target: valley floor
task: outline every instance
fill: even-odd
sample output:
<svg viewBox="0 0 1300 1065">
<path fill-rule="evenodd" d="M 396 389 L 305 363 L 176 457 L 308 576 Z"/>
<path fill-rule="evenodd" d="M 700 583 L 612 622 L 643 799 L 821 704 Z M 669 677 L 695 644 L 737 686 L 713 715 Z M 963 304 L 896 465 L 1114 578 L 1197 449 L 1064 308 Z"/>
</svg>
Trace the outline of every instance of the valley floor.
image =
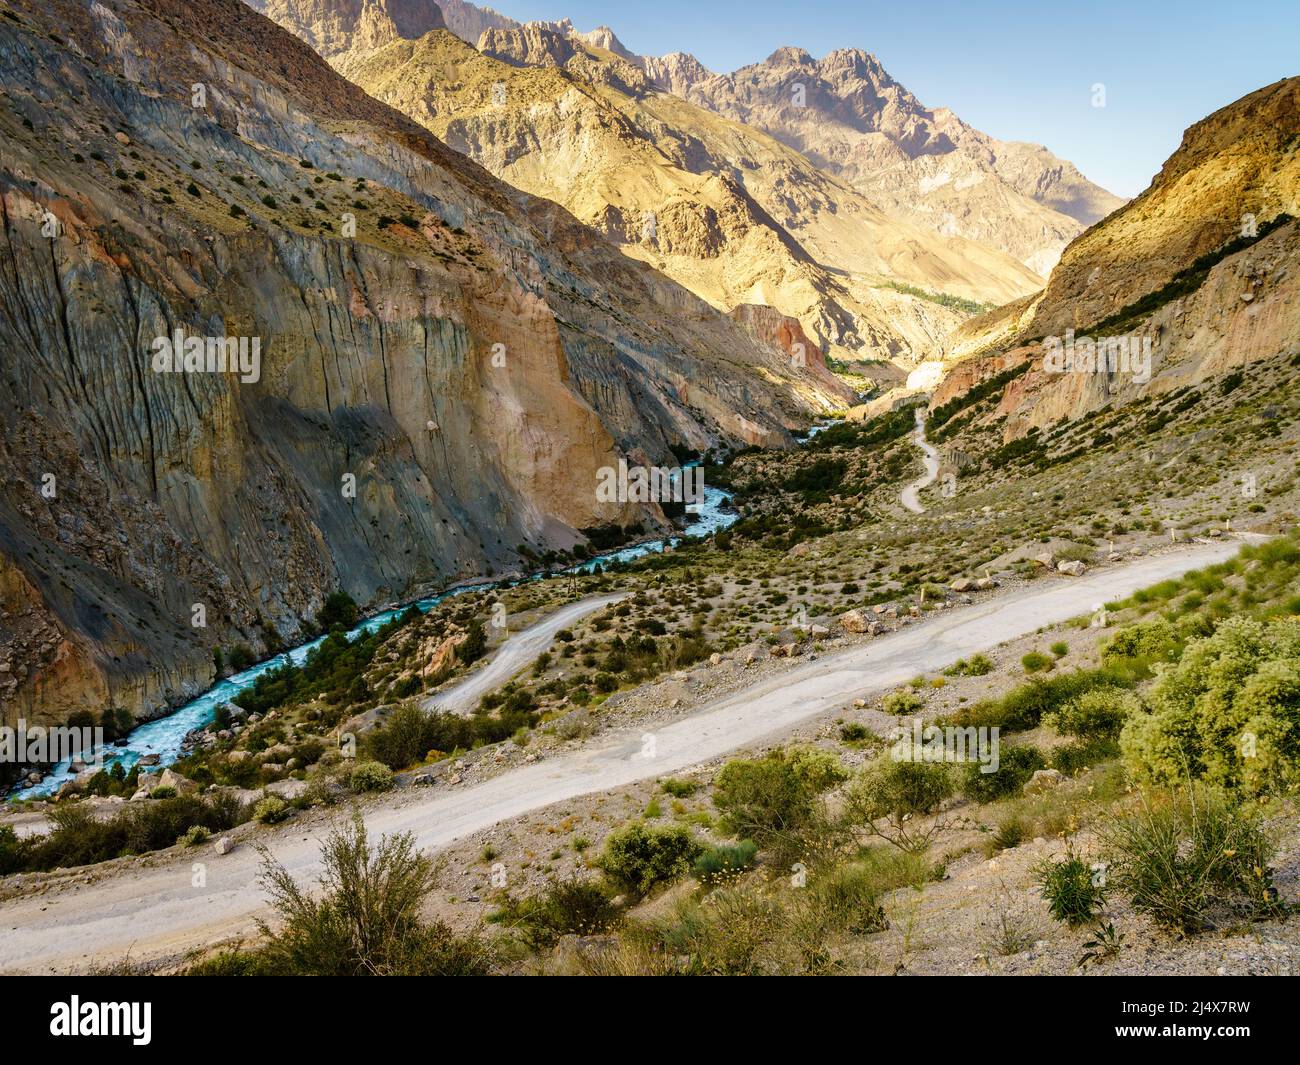
<svg viewBox="0 0 1300 1065">
<path fill-rule="evenodd" d="M 558 820 L 548 808 L 581 796 L 609 797 L 616 790 L 681 771 L 726 754 L 785 740 L 794 729 L 840 714 L 850 702 L 896 686 L 918 673 L 939 670 L 956 660 L 1090 612 L 1096 603 L 1125 597 L 1137 589 L 1232 556 L 1240 545 L 1227 540 L 1164 550 L 1138 560 L 1093 571 L 1076 581 L 1056 578 L 1007 591 L 982 602 L 940 612 L 887 636 L 798 663 L 758 682 L 684 709 L 676 720 L 611 731 L 536 762 L 504 771 L 480 784 L 403 790 L 365 806 L 366 825 L 375 834 L 411 831 L 421 847 L 439 851 L 467 838 L 541 812 L 543 822 Z M 257 850 L 249 843 L 263 841 L 277 860 L 302 881 L 319 873 L 319 843 L 337 816 L 313 809 L 277 830 L 246 824 L 231 834 L 241 843 L 227 856 L 177 849 L 63 872 L 9 877 L 0 916 L 4 931 L 0 969 L 17 972 L 79 971 L 97 962 L 179 958 L 183 953 L 252 934 L 264 906 Z"/>
</svg>

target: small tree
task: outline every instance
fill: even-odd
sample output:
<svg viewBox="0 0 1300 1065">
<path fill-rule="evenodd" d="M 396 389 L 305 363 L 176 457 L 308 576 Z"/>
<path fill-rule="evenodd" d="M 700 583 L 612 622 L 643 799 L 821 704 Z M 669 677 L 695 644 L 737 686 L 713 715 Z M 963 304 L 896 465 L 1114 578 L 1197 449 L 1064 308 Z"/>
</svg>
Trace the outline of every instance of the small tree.
<svg viewBox="0 0 1300 1065">
<path fill-rule="evenodd" d="M 883 759 L 865 768 L 849 788 L 846 804 L 846 817 L 853 823 L 907 852 L 918 852 L 926 848 L 940 826 L 937 821 L 928 826 L 922 827 L 915 818 L 934 812 L 954 791 L 954 782 L 949 767 L 941 763 Z"/>
</svg>

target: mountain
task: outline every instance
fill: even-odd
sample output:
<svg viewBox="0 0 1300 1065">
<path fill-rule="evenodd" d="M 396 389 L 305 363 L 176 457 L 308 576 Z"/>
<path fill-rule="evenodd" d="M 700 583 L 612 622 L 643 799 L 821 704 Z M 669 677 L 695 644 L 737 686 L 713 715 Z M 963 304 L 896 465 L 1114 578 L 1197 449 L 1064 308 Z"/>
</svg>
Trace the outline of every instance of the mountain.
<svg viewBox="0 0 1300 1065">
<path fill-rule="evenodd" d="M 765 60 L 728 74 L 714 74 L 690 54 L 677 52 L 660 57 L 634 55 L 606 25 L 582 34 L 566 19 L 557 22 L 529 24 L 604 50 L 638 66 L 656 86 L 744 124 L 765 131 L 800 152 L 820 168 L 847 181 L 890 214 L 947 237 L 958 236 L 1003 250 L 1043 277 L 1049 274 L 1067 241 L 1123 204 L 1124 200 L 1087 180 L 1077 168 L 1040 145 L 1001 141 L 971 127 L 946 108 L 928 109 L 889 75 L 875 55 L 853 48 L 836 49 L 818 61 L 801 48 L 782 47 Z M 470 44 L 483 42 L 469 33 L 478 22 L 464 21 L 449 27 Z M 491 25 L 492 30 L 519 31 L 522 25 Z M 473 7 L 458 0 L 459 9 Z"/>
<path fill-rule="evenodd" d="M 597 502 L 597 471 L 620 460 L 674 464 L 673 451 L 748 444 L 789 445 L 790 429 L 843 402 L 844 391 L 814 356 L 800 368 L 780 342 L 791 330 L 725 316 L 648 266 L 628 258 L 556 205 L 514 190 L 341 77 L 304 43 L 237 0 L 15 0 L 0 19 L 3 252 L 0 256 L 0 695 L 5 719 L 49 720 L 117 706 L 143 716 L 209 686 L 216 652 L 246 643 L 258 655 L 302 634 L 328 594 L 340 588 L 371 608 L 476 575 L 520 568 L 522 553 L 568 548 L 591 526 L 664 525 L 658 506 Z M 174 369 L 166 355 L 179 330 L 215 362 Z M 212 372 L 227 346 L 261 356 L 242 373 Z M 337 22 L 313 21 L 323 41 Z"/>
<path fill-rule="evenodd" d="M 1046 277 L 1066 243 L 1084 229 L 1120 206 L 1124 202 L 1087 180 L 1075 167 L 1038 145 L 1000 141 L 967 125 L 947 108 L 929 109 L 889 75 L 875 56 L 858 49 L 836 49 L 818 61 L 803 49 L 784 47 L 761 62 L 724 75 L 710 73 L 692 57 L 681 54 L 639 62 L 657 84 L 711 110 L 767 132 L 801 152 L 821 168 L 846 180 L 891 214 L 945 235 L 958 235 L 1003 250 Z"/>
<path fill-rule="evenodd" d="M 649 262 L 723 311 L 748 303 L 770 305 L 798 320 L 821 349 L 840 357 L 896 358 L 908 366 L 962 319 L 953 308 L 907 291 L 937 292 L 975 302 L 1001 302 L 1038 287 L 1037 275 L 985 248 L 959 240 L 947 241 L 889 218 L 863 197 L 771 138 L 656 90 L 638 68 L 576 36 L 535 24 L 520 29 L 485 31 L 477 51 L 444 30 L 386 46 L 362 61 L 350 56 L 339 69 L 372 95 L 420 122 L 448 144 L 519 188 L 555 200 L 634 257 Z"/>
<path fill-rule="evenodd" d="M 560 203 L 632 256 L 651 263 L 724 312 L 749 304 L 769 305 L 794 318 L 822 353 L 841 358 L 891 360 L 908 369 L 926 356 L 977 304 L 996 304 L 1038 289 L 1041 277 L 1003 253 L 959 237 L 944 237 L 891 218 L 863 195 L 815 168 L 807 159 L 762 133 L 658 90 L 608 27 L 580 34 L 569 21 L 488 27 L 473 48 L 437 26 L 441 19 L 416 6 L 375 13 L 339 1 L 326 19 L 314 3 L 291 5 L 279 0 L 266 11 L 319 50 L 339 71 L 515 186 Z M 332 27 L 353 25 L 352 43 Z M 426 37 L 404 38 L 427 24 L 433 28 Z M 373 27 L 385 18 L 388 29 L 381 34 Z"/>
<path fill-rule="evenodd" d="M 1276 378 L 1279 396 L 1291 385 L 1300 351 L 1300 97 L 1300 77 L 1269 85 L 1219 110 L 1188 129 L 1179 147 L 1142 194 L 1069 244 L 1043 293 L 967 322 L 947 343 L 948 375 L 933 397 L 934 406 L 948 403 L 1012 366 L 1027 369 L 1003 390 L 988 424 L 996 423 L 1005 441 L 1065 424 L 1103 408 L 1179 394 L 1190 410 L 1214 379 L 1246 373 Z M 1071 329 L 1078 338 L 1135 340 L 1150 345 L 1150 378 L 1143 372 L 1047 372 L 1048 340 L 1064 340 Z"/>
</svg>

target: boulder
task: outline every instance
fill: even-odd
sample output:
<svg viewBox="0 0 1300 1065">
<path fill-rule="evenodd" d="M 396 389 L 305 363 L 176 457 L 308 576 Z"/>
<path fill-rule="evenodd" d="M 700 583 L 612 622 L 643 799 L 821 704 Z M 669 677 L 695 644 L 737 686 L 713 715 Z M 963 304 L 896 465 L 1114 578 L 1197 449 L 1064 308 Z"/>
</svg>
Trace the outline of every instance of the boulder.
<svg viewBox="0 0 1300 1065">
<path fill-rule="evenodd" d="M 866 631 L 868 622 L 860 610 L 852 610 L 838 617 L 838 624 L 847 632 L 854 633 L 861 633 Z"/>
<path fill-rule="evenodd" d="M 172 788 L 179 794 L 190 793 L 198 790 L 198 785 L 193 781 L 186 778 L 169 768 L 164 768 L 159 780 L 159 786 Z"/>
<path fill-rule="evenodd" d="M 225 855 L 229 853 L 233 850 L 235 845 L 233 840 L 228 836 L 221 836 L 215 843 L 214 848 L 217 854 L 221 855 Z"/>
<path fill-rule="evenodd" d="M 1063 775 L 1056 769 L 1041 769 L 1035 771 L 1029 781 L 1025 784 L 1023 789 L 1025 794 L 1033 794 L 1057 787 L 1064 779 Z"/>
<path fill-rule="evenodd" d="M 1060 561 L 1057 566 L 1058 572 L 1072 576 L 1081 576 L 1085 572 L 1087 568 L 1082 561 L 1074 560 Z"/>
<path fill-rule="evenodd" d="M 1056 560 L 1054 554 L 1050 552 L 1043 552 L 1035 556 L 1034 560 L 1036 563 L 1049 569 L 1055 568 Z"/>
<path fill-rule="evenodd" d="M 293 779 L 286 779 L 267 784 L 264 789 L 266 794 L 276 796 L 287 802 L 295 800 L 305 794 L 309 786 L 306 781 Z"/>
<path fill-rule="evenodd" d="M 811 636 L 814 638 L 821 638 L 829 635 L 830 630 L 827 626 L 820 624 L 813 624 L 810 629 Z"/>
<path fill-rule="evenodd" d="M 959 593 L 968 591 L 974 586 L 974 582 L 967 578 L 959 578 L 951 583 L 951 589 L 955 592 Z"/>
<path fill-rule="evenodd" d="M 283 763 L 291 756 L 293 747 L 285 743 L 279 743 L 264 750 L 258 757 L 263 764 L 268 762 Z"/>
<path fill-rule="evenodd" d="M 156 766 L 160 764 L 161 756 L 156 753 L 151 753 L 142 756 L 137 763 L 141 766 L 144 767 Z"/>
</svg>

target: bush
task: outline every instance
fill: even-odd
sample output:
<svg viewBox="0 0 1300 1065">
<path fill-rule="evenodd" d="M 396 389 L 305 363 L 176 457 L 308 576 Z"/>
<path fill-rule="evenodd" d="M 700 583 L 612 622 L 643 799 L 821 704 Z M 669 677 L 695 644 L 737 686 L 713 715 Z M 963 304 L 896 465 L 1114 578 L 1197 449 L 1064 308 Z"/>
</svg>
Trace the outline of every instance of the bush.
<svg viewBox="0 0 1300 1065">
<path fill-rule="evenodd" d="M 1052 753 L 1052 767 L 1068 776 L 1073 776 L 1084 769 L 1119 756 L 1119 745 L 1114 739 L 1106 737 L 1092 737 L 1088 739 L 1076 741 L 1059 746 Z"/>
<path fill-rule="evenodd" d="M 393 784 L 393 772 L 385 765 L 376 761 L 360 761 L 353 767 L 350 777 L 350 783 L 353 790 L 359 792 L 375 792 L 389 790 Z"/>
<path fill-rule="evenodd" d="M 1083 693 L 1043 717 L 1043 723 L 1053 728 L 1059 733 L 1084 739 L 1117 737 L 1125 721 L 1141 710 L 1141 700 L 1131 691 L 1115 687 L 1099 687 Z"/>
<path fill-rule="evenodd" d="M 246 808 L 231 795 L 205 799 L 193 794 L 179 796 L 132 804 L 110 819 L 99 822 L 80 803 L 58 808 L 50 813 L 51 831 L 44 836 L 18 841 L 25 869 L 35 871 L 92 864 L 131 854 L 139 854 L 171 847 L 196 824 L 211 832 L 226 831 L 246 819 Z M 0 857 L 6 848 L 0 838 Z"/>
<path fill-rule="evenodd" d="M 265 824 L 273 824 L 285 820 L 289 814 L 289 808 L 283 800 L 276 796 L 269 796 L 257 802 L 253 810 L 254 819 Z"/>
<path fill-rule="evenodd" d="M 1126 659 L 1135 660 L 1169 660 L 1177 655 L 1177 650 L 1180 645 L 1177 632 L 1171 623 L 1161 617 L 1129 625 L 1119 629 L 1102 649 L 1103 662 L 1112 662 Z"/>
<path fill-rule="evenodd" d="M 317 624 L 326 633 L 336 626 L 340 626 L 346 630 L 351 628 L 355 625 L 359 615 L 358 606 L 349 594 L 341 590 L 330 593 L 317 616 Z"/>
<path fill-rule="evenodd" d="M 917 815 L 933 813 L 954 791 L 953 777 L 947 764 L 916 761 L 898 761 L 884 757 L 866 767 L 850 786 L 847 797 L 847 816 L 902 850 L 917 851 L 927 845 L 934 829 L 925 829 L 908 822 Z"/>
<path fill-rule="evenodd" d="M 1170 785 L 1189 776 L 1233 791 L 1251 795 L 1288 789 L 1300 779 L 1300 627 L 1283 621 L 1264 622 L 1237 615 L 1223 622 L 1211 636 L 1190 641 L 1176 667 L 1165 670 L 1147 692 L 1146 704 L 1150 712 L 1129 717 L 1119 740 L 1126 765 L 1138 782 Z"/>
<path fill-rule="evenodd" d="M 997 769 L 990 773 L 982 772 L 983 766 L 977 761 L 966 762 L 963 768 L 963 794 L 974 802 L 987 803 L 1009 795 L 1020 793 L 1035 771 L 1045 767 L 1045 759 L 1037 748 L 1025 745 L 1002 746 Z"/>
<path fill-rule="evenodd" d="M 21 870 L 25 864 L 27 849 L 24 841 L 19 839 L 11 825 L 0 825 L 0 876 L 7 875 Z"/>
<path fill-rule="evenodd" d="M 692 869 L 693 876 L 707 886 L 712 887 L 718 886 L 733 878 L 753 866 L 757 851 L 757 845 L 751 840 L 742 840 L 738 844 L 732 845 L 711 846 L 705 849 L 696 860 Z"/>
<path fill-rule="evenodd" d="M 796 748 L 754 760 L 733 760 L 725 765 L 715 781 L 713 801 L 723 816 L 724 828 L 730 833 L 754 839 L 761 848 L 780 842 L 789 844 L 794 834 L 811 821 L 818 811 L 817 798 L 822 792 L 847 779 L 847 774 L 837 759 L 827 753 L 805 748 Z"/>
<path fill-rule="evenodd" d="M 318 894 L 304 888 L 263 849 L 262 878 L 280 922 L 274 931 L 265 923 L 259 923 L 267 944 L 261 949 L 262 970 L 281 975 L 353 976 L 358 975 L 484 975 L 490 970 L 491 956 L 476 939 L 456 937 L 442 922 L 422 923 L 419 912 L 436 885 L 434 861 L 418 851 L 410 834 L 382 838 L 376 847 L 369 846 L 363 820 L 358 816 L 347 826 L 334 830 L 322 846 L 323 871 Z"/>
<path fill-rule="evenodd" d="M 864 724 L 858 723 L 846 723 L 840 727 L 840 735 L 842 740 L 846 742 L 858 742 L 863 741 L 871 737 L 872 733 Z"/>
<path fill-rule="evenodd" d="M 1222 791 L 1193 784 L 1177 795 L 1143 795 L 1139 809 L 1101 826 L 1114 887 L 1128 896 L 1134 909 L 1152 917 L 1160 925 L 1178 931 L 1191 933 L 1200 929 L 1208 909 L 1218 904 L 1240 905 L 1247 902 L 1253 910 L 1271 910 L 1277 905 L 1269 863 L 1276 848 L 1263 831 L 1256 814 L 1233 802 Z"/>
<path fill-rule="evenodd" d="M 880 707 L 884 713 L 900 716 L 915 714 L 923 709 L 924 703 L 922 697 L 907 689 L 900 689 L 885 696 Z"/>
<path fill-rule="evenodd" d="M 1021 662 L 1025 672 L 1030 673 L 1042 672 L 1053 668 L 1054 660 L 1038 651 L 1032 651 L 1022 656 Z"/>
<path fill-rule="evenodd" d="M 678 826 L 648 828 L 638 821 L 608 836 L 600 864 L 609 879 L 620 888 L 638 897 L 643 897 L 660 884 L 674 881 L 686 873 L 700 852 L 700 846 L 685 828 Z"/>
<path fill-rule="evenodd" d="M 177 843 L 180 845 L 192 847 L 201 845 L 210 838 L 210 834 L 207 829 L 200 825 L 192 826 L 178 838 Z"/>
<path fill-rule="evenodd" d="M 1073 928 L 1090 923 L 1102 906 L 1105 896 L 1104 877 L 1095 875 L 1092 869 L 1071 850 L 1062 861 L 1044 860 L 1035 867 L 1034 874 L 1043 897 L 1048 903 L 1051 917 Z"/>
<path fill-rule="evenodd" d="M 564 880 L 553 880 L 542 894 L 517 901 L 509 900 L 501 911 L 491 917 L 493 921 L 515 928 L 529 947 L 535 951 L 552 946 L 563 934 L 590 935 L 606 931 L 619 920 L 620 912 L 612 903 L 609 889 L 598 881 L 573 878 Z"/>
<path fill-rule="evenodd" d="M 699 785 L 695 782 L 673 778 L 667 778 L 661 782 L 661 788 L 665 793 L 677 798 L 687 798 L 694 794 Z"/>
</svg>

